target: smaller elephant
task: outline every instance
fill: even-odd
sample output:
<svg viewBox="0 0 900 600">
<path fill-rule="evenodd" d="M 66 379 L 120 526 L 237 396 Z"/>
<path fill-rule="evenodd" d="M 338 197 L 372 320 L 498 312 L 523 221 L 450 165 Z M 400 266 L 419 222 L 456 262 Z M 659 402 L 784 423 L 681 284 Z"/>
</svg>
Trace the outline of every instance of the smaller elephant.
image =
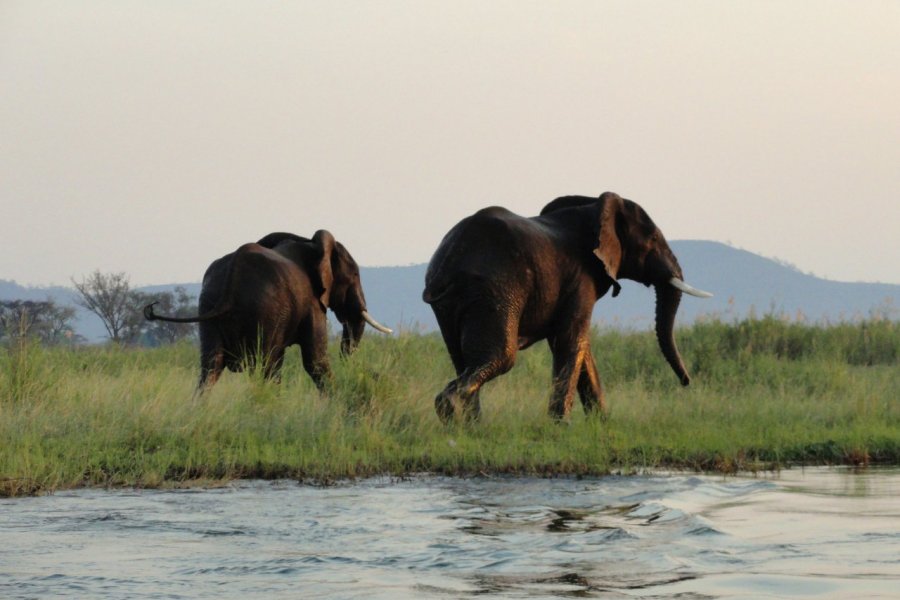
<svg viewBox="0 0 900 600">
<path fill-rule="evenodd" d="M 146 319 L 199 324 L 201 353 L 200 376 L 197 390 L 201 392 L 214 384 L 225 368 L 237 372 L 262 357 L 264 376 L 278 380 L 287 346 L 299 343 L 304 367 L 319 389 L 323 388 L 330 372 L 327 350 L 327 309 L 331 309 L 343 327 L 341 351 L 344 356 L 352 353 L 361 339 L 366 323 L 386 334 L 393 331 L 374 320 L 367 311 L 357 263 L 343 245 L 336 241 L 330 231 L 318 230 L 311 240 L 288 233 L 272 233 L 253 243 L 244 244 L 235 251 L 214 261 L 204 275 L 199 302 L 200 313 L 197 317 L 179 318 L 154 314 L 152 303 L 143 309 Z"/>
</svg>

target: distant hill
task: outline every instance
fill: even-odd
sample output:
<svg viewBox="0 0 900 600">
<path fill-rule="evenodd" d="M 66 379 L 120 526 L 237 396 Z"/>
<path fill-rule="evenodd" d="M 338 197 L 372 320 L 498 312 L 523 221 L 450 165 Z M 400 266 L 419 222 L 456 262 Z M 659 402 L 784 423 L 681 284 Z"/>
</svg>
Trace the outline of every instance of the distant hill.
<svg viewBox="0 0 900 600">
<path fill-rule="evenodd" d="M 696 287 L 714 292 L 715 297 L 707 300 L 684 296 L 678 316 L 678 324 L 688 324 L 705 315 L 715 315 L 726 320 L 746 317 L 752 310 L 757 316 L 772 313 L 814 322 L 832 322 L 864 318 L 876 313 L 894 319 L 900 319 L 900 284 L 835 282 L 809 275 L 777 261 L 719 243 L 706 241 L 673 241 L 671 245 L 685 273 L 686 280 Z M 437 325 L 429 306 L 421 301 L 426 264 L 397 267 L 361 267 L 361 275 L 370 313 L 380 321 L 396 329 L 434 331 Z M 626 280 L 618 298 L 604 297 L 595 306 L 594 321 L 600 325 L 631 329 L 645 329 L 653 327 L 654 295 L 652 290 Z M 74 290 L 64 287 L 24 287 L 10 281 L 0 280 L 0 300 L 11 299 L 43 300 L 49 297 L 60 304 L 73 305 Z M 101 341 L 106 333 L 98 319 L 79 307 L 77 331 L 91 341 Z M 195 296 L 199 295 L 200 283 L 184 283 L 142 287 L 141 292 L 169 291 L 181 284 Z"/>
<path fill-rule="evenodd" d="M 726 320 L 745 317 L 752 311 L 758 316 L 773 313 L 815 322 L 851 320 L 871 316 L 874 311 L 894 319 L 900 319 L 900 285 L 893 284 L 836 282 L 808 275 L 782 263 L 717 242 L 701 241 L 673 241 L 671 245 L 684 271 L 686 280 L 695 287 L 713 292 L 714 298 L 700 299 L 684 295 L 678 315 L 678 323 L 688 324 L 705 315 L 715 315 Z M 361 268 L 361 274 L 370 312 L 391 325 L 400 323 L 432 331 L 438 327 L 429 306 L 421 301 L 426 264 L 404 267 Z M 593 319 L 597 324 L 630 329 L 644 329 L 653 327 L 655 297 L 652 289 L 630 281 L 623 281 L 622 291 L 616 299 L 608 295 L 596 303 Z"/>
<path fill-rule="evenodd" d="M 831 281 L 803 273 L 792 266 L 717 242 L 699 241 L 678 241 L 671 244 L 685 272 L 685 277 L 691 284 L 714 293 L 714 298 L 707 300 L 684 297 L 679 315 L 692 320 L 703 313 L 716 313 L 729 317 L 744 317 L 752 309 L 759 315 L 772 312 L 794 317 L 800 314 L 807 320 L 815 322 L 850 320 L 873 316 L 874 311 L 894 319 L 900 319 L 900 285 L 892 284 Z"/>
</svg>

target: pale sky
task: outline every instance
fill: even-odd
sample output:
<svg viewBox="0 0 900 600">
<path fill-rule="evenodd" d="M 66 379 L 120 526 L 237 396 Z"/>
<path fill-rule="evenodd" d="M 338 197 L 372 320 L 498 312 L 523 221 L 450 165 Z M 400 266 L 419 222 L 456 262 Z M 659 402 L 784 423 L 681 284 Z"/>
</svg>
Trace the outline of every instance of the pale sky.
<svg viewBox="0 0 900 600">
<path fill-rule="evenodd" d="M 64 284 L 96 270 L 128 272 L 136 285 L 199 281 L 210 261 L 273 230 L 310 236 L 319 228 L 329 229 L 365 267 L 426 262 L 449 227 L 481 207 L 498 204 L 528 216 L 559 195 L 616 192 L 643 205 L 669 239 L 712 239 L 795 264 L 802 271 L 837 280 L 900 283 L 900 1 L 655 1 L 651 2 L 438 0 L 352 2 L 11 1 L 0 1 L 0 277 L 31 285 Z"/>
</svg>

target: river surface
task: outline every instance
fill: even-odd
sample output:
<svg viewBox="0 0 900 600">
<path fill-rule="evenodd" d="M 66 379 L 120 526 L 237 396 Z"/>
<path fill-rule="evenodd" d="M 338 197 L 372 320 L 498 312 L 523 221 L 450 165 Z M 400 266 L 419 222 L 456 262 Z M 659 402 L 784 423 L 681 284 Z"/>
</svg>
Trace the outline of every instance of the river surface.
<svg viewBox="0 0 900 600">
<path fill-rule="evenodd" d="M 814 468 L 749 477 L 695 476 L 684 474 L 573 479 L 492 478 L 462 479 L 425 477 L 401 481 L 377 479 L 329 487 L 312 487 L 289 482 L 242 482 L 219 489 L 181 491 L 77 490 L 42 497 L 0 500 L 0 598 L 90 597 L 95 598 L 456 598 L 479 597 L 548 598 L 900 598 L 900 469 L 853 470 Z"/>
</svg>

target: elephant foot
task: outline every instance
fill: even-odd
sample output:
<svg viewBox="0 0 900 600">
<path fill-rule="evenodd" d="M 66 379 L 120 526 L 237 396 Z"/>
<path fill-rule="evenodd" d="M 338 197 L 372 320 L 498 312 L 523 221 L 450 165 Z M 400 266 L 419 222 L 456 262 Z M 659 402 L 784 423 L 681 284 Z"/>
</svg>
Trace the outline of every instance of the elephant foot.
<svg viewBox="0 0 900 600">
<path fill-rule="evenodd" d="M 466 399 L 462 402 L 462 412 L 466 423 L 475 423 L 480 421 L 481 412 L 480 405 L 480 401 L 477 395 Z"/>
<path fill-rule="evenodd" d="M 607 422 L 609 419 L 609 412 L 604 405 L 594 405 L 590 407 L 586 406 L 584 408 L 585 415 L 587 419 L 591 419 L 598 420 L 603 423 Z"/>
<path fill-rule="evenodd" d="M 435 398 L 435 409 L 442 423 L 447 424 L 451 422 L 456 415 L 458 408 L 461 415 L 467 423 L 476 422 L 480 420 L 480 400 L 477 392 L 464 394 L 460 393 L 457 381 L 453 381 L 440 393 Z"/>
<path fill-rule="evenodd" d="M 566 398 L 554 398 L 551 402 L 549 408 L 549 413 L 552 418 L 557 421 L 563 421 L 568 419 L 572 408 L 572 400 L 571 396 Z"/>
<path fill-rule="evenodd" d="M 454 407 L 450 396 L 446 392 L 446 390 L 438 394 L 435 398 L 435 408 L 440 421 L 445 425 L 450 423 L 454 416 Z"/>
<path fill-rule="evenodd" d="M 311 378 L 320 395 L 327 395 L 334 389 L 334 377 L 330 369 L 323 372 L 316 372 Z"/>
<path fill-rule="evenodd" d="M 607 413 L 605 402 L 601 399 L 590 397 L 586 399 L 582 397 L 582 404 L 584 412 L 586 416 L 602 416 Z"/>
</svg>

